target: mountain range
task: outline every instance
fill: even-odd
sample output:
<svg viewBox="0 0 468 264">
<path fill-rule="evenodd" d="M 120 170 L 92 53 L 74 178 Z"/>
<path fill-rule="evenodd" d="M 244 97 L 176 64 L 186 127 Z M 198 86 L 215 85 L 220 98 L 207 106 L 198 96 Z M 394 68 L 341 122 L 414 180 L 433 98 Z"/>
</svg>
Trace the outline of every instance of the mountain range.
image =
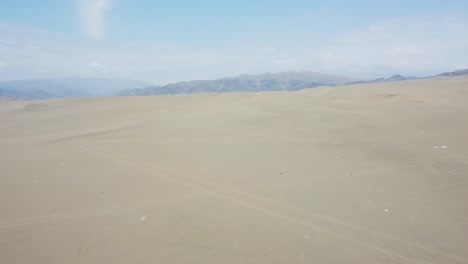
<svg viewBox="0 0 468 264">
<path fill-rule="evenodd" d="M 433 76 L 419 78 L 410 76 L 406 77 L 398 74 L 392 76 L 388 78 L 381 78 L 370 80 L 366 80 L 338 75 L 332 75 L 313 72 L 296 72 L 292 71 L 273 74 L 269 73 L 258 75 L 243 75 L 236 77 L 223 78 L 215 80 L 201 80 L 169 84 L 162 86 L 152 86 L 141 89 L 135 89 L 122 91 L 119 95 L 126 96 L 166 95 L 175 94 L 208 93 L 237 92 L 281 91 L 293 91 L 321 86 L 330 86 L 355 84 L 376 83 L 391 82 L 430 78 L 439 77 L 456 76 L 468 74 L 468 69 L 450 72 L 446 72 Z"/>
<path fill-rule="evenodd" d="M 458 70 L 451 72 L 446 72 L 432 76 L 424 77 L 403 76 L 398 74 L 392 76 L 388 78 L 381 78 L 370 80 L 363 80 L 347 83 L 348 84 L 356 84 L 375 83 L 394 82 L 398 81 L 402 81 L 420 79 L 427 79 L 439 77 L 450 77 L 464 75 L 468 75 L 468 69 L 461 69 L 463 70 Z"/>
<path fill-rule="evenodd" d="M 420 78 L 409 76 L 407 77 L 397 74 L 387 78 L 381 78 L 370 80 L 363 80 L 352 82 L 347 83 L 347 85 L 356 84 L 377 83 L 393 82 L 400 81 L 404 81 L 409 80 L 420 79 Z"/>
<path fill-rule="evenodd" d="M 437 77 L 448 77 L 464 75 L 468 75 L 468 69 L 460 69 L 462 70 L 458 70 L 451 72 L 445 72 L 438 75 L 435 76 Z"/>
<path fill-rule="evenodd" d="M 7 81 L 0 81 L 0 99 L 13 100 L 41 100 L 55 98 L 77 97 L 124 96 L 166 95 L 179 94 L 208 93 L 245 92 L 278 91 L 293 91 L 320 86 L 330 86 L 356 84 L 391 82 L 439 77 L 448 77 L 464 75 L 468 75 L 468 68 L 451 72 L 445 72 L 437 75 L 421 78 L 396 74 L 388 78 L 381 78 L 369 80 L 338 75 L 333 75 L 314 72 L 300 72 L 292 71 L 276 73 L 268 73 L 257 75 L 243 75 L 212 80 L 198 80 L 174 83 L 161 86 L 151 86 L 147 83 L 142 81 L 123 79 L 75 78 L 49 79 L 38 79 Z"/>
<path fill-rule="evenodd" d="M 0 98 L 12 100 L 41 100 L 55 98 L 78 97 L 89 97 L 112 96 L 116 96 L 123 90 L 147 87 L 149 84 L 142 81 L 123 79 L 80 78 L 63 78 L 59 79 L 34 79 L 22 80 L 0 81 Z"/>
<path fill-rule="evenodd" d="M 161 86 L 152 86 L 142 89 L 136 89 L 123 91 L 120 95 L 159 95 L 180 94 L 203 93 L 243 92 L 278 91 L 292 91 L 326 85 L 339 85 L 358 80 L 360 79 L 337 75 L 332 75 L 313 72 L 298 72 L 291 71 L 272 74 L 274 73 L 267 73 L 259 75 L 242 75 L 235 77 L 230 77 L 213 80 L 200 80 L 174 83 Z"/>
</svg>

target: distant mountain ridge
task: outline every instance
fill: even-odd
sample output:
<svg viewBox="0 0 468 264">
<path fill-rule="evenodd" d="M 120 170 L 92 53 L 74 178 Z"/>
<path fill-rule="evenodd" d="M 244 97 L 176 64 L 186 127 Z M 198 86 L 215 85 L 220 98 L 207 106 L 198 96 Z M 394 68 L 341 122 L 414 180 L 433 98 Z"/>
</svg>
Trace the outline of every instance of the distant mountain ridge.
<svg viewBox="0 0 468 264">
<path fill-rule="evenodd" d="M 372 80 L 366 80 L 338 75 L 325 74 L 314 72 L 302 72 L 292 71 L 276 73 L 268 73 L 257 75 L 242 75 L 235 77 L 229 77 L 213 80 L 198 80 L 174 83 L 161 86 L 149 86 L 147 82 L 133 80 L 121 79 L 77 78 L 45 79 L 38 79 L 7 81 L 0 81 L 0 100 L 41 100 L 54 98 L 81 97 L 115 96 L 119 95 L 126 96 L 166 95 L 177 94 L 208 93 L 245 92 L 278 91 L 294 91 L 321 86 L 329 86 L 359 84 L 393 82 L 440 77 L 448 77 L 468 75 L 468 69 L 463 69 L 450 72 L 445 72 L 437 75 L 421 78 L 396 74 L 388 78 L 380 78 Z"/>
<path fill-rule="evenodd" d="M 60 79 L 32 79 L 22 80 L 0 81 L 0 98 L 5 98 L 11 100 L 19 100 L 23 99 L 30 100 L 41 100 L 55 98 L 80 97 L 117 96 L 121 90 L 140 88 L 148 86 L 148 83 L 141 81 L 122 79 L 87 78 L 62 78 Z"/>
<path fill-rule="evenodd" d="M 468 75 L 468 69 L 460 69 L 462 70 L 458 70 L 451 72 L 445 72 L 438 75 L 435 76 L 437 77 L 448 77 L 464 75 Z"/>
<path fill-rule="evenodd" d="M 213 80 L 199 80 L 169 84 L 162 86 L 152 86 L 142 89 L 136 89 L 123 91 L 120 95 L 159 95 L 180 94 L 203 93 L 247 92 L 274 91 L 293 91 L 327 85 L 339 85 L 358 80 L 360 79 L 337 75 L 332 75 L 313 72 L 302 72 L 288 71 L 290 72 L 272 73 L 267 73 L 259 75 L 242 75 L 235 77 L 230 77 Z"/>
<path fill-rule="evenodd" d="M 379 83 L 392 82 L 400 81 L 413 80 L 417 79 L 421 79 L 423 78 L 419 78 L 410 76 L 407 77 L 397 74 L 387 78 L 380 78 L 372 80 L 362 81 L 358 81 L 354 82 L 346 83 L 347 85 L 356 84 Z"/>
<path fill-rule="evenodd" d="M 199 80 L 174 83 L 161 86 L 152 86 L 141 89 L 124 90 L 119 95 L 126 96 L 167 95 L 176 94 L 209 93 L 240 92 L 281 91 L 293 91 L 321 86 L 329 86 L 359 84 L 374 83 L 392 82 L 450 76 L 456 76 L 468 74 L 468 69 L 464 70 L 459 70 L 452 72 L 448 72 L 433 76 L 419 78 L 410 76 L 404 76 L 397 74 L 387 78 L 380 78 L 372 80 L 366 80 L 338 75 L 332 75 L 313 72 L 297 72 L 293 71 L 276 73 L 267 73 L 259 75 L 243 75 L 213 80 Z"/>
<path fill-rule="evenodd" d="M 423 79 L 427 79 L 439 77 L 451 77 L 455 76 L 468 75 L 468 69 L 460 69 L 462 70 L 458 70 L 450 72 L 446 72 L 432 76 L 424 77 L 403 76 L 398 74 L 392 76 L 388 78 L 380 78 L 372 80 L 363 81 L 359 81 L 347 83 L 347 85 L 356 84 L 377 83 L 391 82 L 402 81 L 410 80 Z"/>
</svg>

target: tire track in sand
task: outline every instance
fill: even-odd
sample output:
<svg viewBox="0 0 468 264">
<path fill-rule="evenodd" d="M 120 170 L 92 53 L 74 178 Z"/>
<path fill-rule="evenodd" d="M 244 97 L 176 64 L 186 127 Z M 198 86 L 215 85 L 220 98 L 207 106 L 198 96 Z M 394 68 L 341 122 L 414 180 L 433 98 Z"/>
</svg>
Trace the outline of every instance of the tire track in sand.
<svg viewBox="0 0 468 264">
<path fill-rule="evenodd" d="M 0 229 L 10 228 L 35 224 L 72 220 L 90 217 L 95 216 L 101 216 L 117 212 L 136 209 L 149 207 L 162 206 L 166 205 L 185 201 L 189 201 L 200 198 L 206 196 L 204 193 L 198 192 L 194 192 L 196 193 L 186 195 L 179 197 L 162 199 L 153 201 L 149 201 L 138 203 L 133 203 L 122 206 L 112 206 L 107 208 L 94 210 L 86 210 L 78 212 L 43 216 L 31 218 L 22 219 L 13 221 L 9 221 L 0 223 Z"/>
<path fill-rule="evenodd" d="M 464 258 L 450 253 L 428 248 L 410 241 L 406 241 L 390 235 L 379 233 L 363 227 L 329 216 L 313 212 L 297 207 L 277 201 L 269 199 L 202 179 L 191 175 L 184 175 L 179 173 L 145 161 L 137 159 L 99 147 L 93 146 L 84 143 L 77 145 L 79 149 L 93 153 L 97 155 L 150 174 L 173 181 L 209 194 L 212 196 L 238 204 L 297 224 L 321 231 L 344 240 L 390 256 L 395 260 L 404 260 L 409 261 L 416 256 L 423 259 L 442 262 L 451 261 L 463 262 Z"/>
</svg>

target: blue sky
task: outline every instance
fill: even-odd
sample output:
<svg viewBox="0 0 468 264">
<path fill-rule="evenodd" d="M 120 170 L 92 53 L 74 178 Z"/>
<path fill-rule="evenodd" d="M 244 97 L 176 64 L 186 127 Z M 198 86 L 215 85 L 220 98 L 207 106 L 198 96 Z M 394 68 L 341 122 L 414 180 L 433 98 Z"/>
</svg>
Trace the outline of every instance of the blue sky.
<svg viewBox="0 0 468 264">
<path fill-rule="evenodd" d="M 468 67 L 468 1 L 274 1 L 252 0 L 224 1 L 220 0 L 180 1 L 120 0 L 17 0 L 13 1 L 0 1 L 0 79 L 51 78 L 74 76 L 142 79 L 157 84 L 196 79 L 209 79 L 242 74 L 254 74 L 292 70 L 309 71 L 369 77 L 389 76 L 396 73 L 421 76 Z"/>
</svg>

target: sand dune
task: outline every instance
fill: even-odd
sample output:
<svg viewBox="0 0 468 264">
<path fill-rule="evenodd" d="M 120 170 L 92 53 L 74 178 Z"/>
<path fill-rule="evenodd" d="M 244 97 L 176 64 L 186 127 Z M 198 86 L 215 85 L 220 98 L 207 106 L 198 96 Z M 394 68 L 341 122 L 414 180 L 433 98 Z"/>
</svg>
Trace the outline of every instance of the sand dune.
<svg viewBox="0 0 468 264">
<path fill-rule="evenodd" d="M 29 102 L 0 102 L 0 263 L 269 263 L 468 263 L 468 103 L 468 77 L 453 77 L 390 83 L 317 88 L 295 92 L 208 94 L 148 97 L 125 97 L 82 99 L 63 99 Z"/>
</svg>

